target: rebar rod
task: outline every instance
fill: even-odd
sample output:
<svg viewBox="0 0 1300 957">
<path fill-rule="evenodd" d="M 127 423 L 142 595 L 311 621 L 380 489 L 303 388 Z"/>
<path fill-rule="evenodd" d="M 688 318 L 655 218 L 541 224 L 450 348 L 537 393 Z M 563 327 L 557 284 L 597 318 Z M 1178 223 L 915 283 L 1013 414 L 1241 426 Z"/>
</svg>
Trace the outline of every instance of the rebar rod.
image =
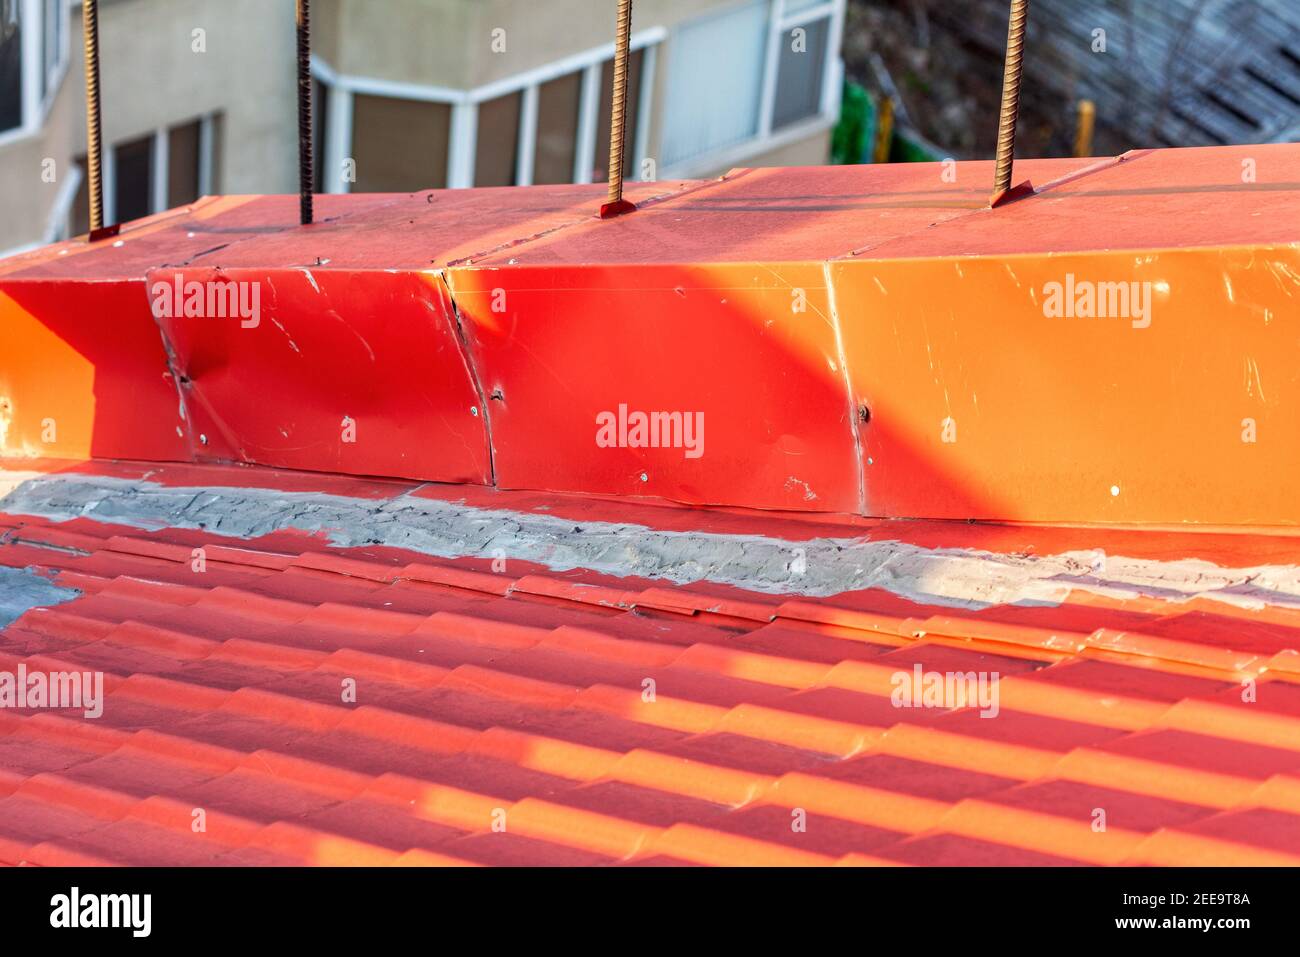
<svg viewBox="0 0 1300 957">
<path fill-rule="evenodd" d="M 296 0 L 298 113 L 300 202 L 300 221 L 303 226 L 313 223 L 313 202 L 314 168 L 311 99 L 312 91 L 310 69 L 310 0 Z"/>
<path fill-rule="evenodd" d="M 606 218 L 635 210 L 634 206 L 623 199 L 625 142 L 632 5 L 632 0 L 619 0 L 617 19 L 616 45 L 614 65 L 610 146 L 608 170 L 608 194 L 606 204 L 601 207 L 601 217 Z"/>
<path fill-rule="evenodd" d="M 103 229 L 102 132 L 98 19 L 98 0 L 85 0 L 83 7 L 83 26 L 85 57 L 87 138 L 87 152 L 86 156 L 89 206 L 89 225 L 92 238 Z"/>
<path fill-rule="evenodd" d="M 1029 0 L 1011 0 L 1003 91 L 998 137 L 994 191 L 995 198 L 1007 192 L 1011 187 L 1016 131 L 1019 114 L 1025 35 L 1029 4 Z"/>
</svg>

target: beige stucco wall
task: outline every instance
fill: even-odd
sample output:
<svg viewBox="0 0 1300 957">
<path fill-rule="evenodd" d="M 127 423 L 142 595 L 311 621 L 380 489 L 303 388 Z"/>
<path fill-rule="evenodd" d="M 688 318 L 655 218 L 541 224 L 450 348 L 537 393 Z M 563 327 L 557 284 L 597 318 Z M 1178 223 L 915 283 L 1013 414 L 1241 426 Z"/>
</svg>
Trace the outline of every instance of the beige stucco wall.
<svg viewBox="0 0 1300 957">
<path fill-rule="evenodd" d="M 313 7 L 314 48 L 318 56 L 340 74 L 399 83 L 469 89 L 513 76 L 613 42 L 616 6 L 613 0 L 317 0 Z M 679 23 L 736 5 L 742 0 L 635 0 L 632 33 L 660 27 L 670 31 Z M 808 165 L 828 162 L 830 131 L 825 130 L 768 152 L 743 157 L 742 165 Z M 650 117 L 647 156 L 657 156 L 665 91 L 666 66 L 671 63 L 671 36 L 666 42 L 655 78 L 654 111 Z M 505 29 L 505 52 L 493 52 L 493 30 Z M 387 17 L 402 18 L 406 29 L 393 31 Z M 734 163 L 719 168 L 698 171 L 698 176 L 722 173 Z M 461 37 L 460 42 L 447 42 L 449 36 Z"/>
<path fill-rule="evenodd" d="M 118 143 L 213 112 L 224 114 L 215 167 L 221 171 L 218 190 L 230 193 L 294 192 L 297 184 L 294 4 L 255 0 L 112 0 L 101 4 L 100 28 L 104 142 Z M 84 76 L 80 4 L 73 8 L 70 25 L 70 64 L 45 125 L 33 136 L 0 147 L 0 252 L 42 239 L 59 186 L 40 182 L 41 160 L 55 158 L 60 182 L 73 157 L 85 151 Z M 193 30 L 206 30 L 206 53 L 193 51 Z"/>
<path fill-rule="evenodd" d="M 819 165 L 826 165 L 829 161 L 832 130 L 828 128 L 792 143 L 747 158 L 742 164 L 746 167 L 777 167 Z M 720 174 L 726 170 L 716 170 L 714 174 Z"/>
<path fill-rule="evenodd" d="M 74 135 L 75 123 L 84 114 L 73 73 L 70 67 L 56 95 L 45 125 L 33 136 L 18 140 L 0 148 L 0 252 L 41 241 L 64 182 L 71 169 L 70 158 L 82 149 L 82 139 Z M 42 176 L 46 158 L 54 160 L 54 182 L 45 182 Z"/>
<path fill-rule="evenodd" d="M 613 0 L 318 0 L 313 4 L 314 50 L 339 73 L 398 82 L 468 89 L 499 80 L 614 41 L 616 4 Z M 682 20 L 737 4 L 738 0 L 635 0 L 633 18 L 633 33 L 658 26 L 670 28 Z M 493 52 L 493 30 L 505 29 L 505 52 Z M 401 19 L 402 30 L 392 30 L 391 20 Z"/>
<path fill-rule="evenodd" d="M 117 142 L 219 110 L 223 115 L 220 191 L 230 193 L 294 192 L 297 187 L 296 148 L 296 82 L 294 4 L 261 0 L 119 0 L 101 10 L 102 86 L 105 141 Z M 193 30 L 206 30 L 206 53 L 192 51 Z M 73 75 L 83 77 L 79 47 L 73 56 Z M 80 19 L 74 16 L 73 34 L 80 37 Z M 84 110 L 84 98 L 78 98 L 79 111 Z M 84 112 L 79 113 L 78 124 L 84 124 Z"/>
<path fill-rule="evenodd" d="M 213 112 L 222 113 L 216 189 L 225 193 L 293 192 L 297 187 L 294 4 L 286 0 L 101 0 L 102 81 L 105 143 L 118 143 Z M 611 0 L 314 0 L 312 44 L 317 55 L 340 73 L 392 81 L 466 89 L 501 79 L 613 42 L 615 5 Z M 40 182 L 41 160 L 53 157 L 61 180 L 74 156 L 84 151 L 85 131 L 80 4 L 71 13 L 71 62 L 44 128 L 32 137 L 0 147 L 0 251 L 41 240 L 60 185 Z M 635 0 L 633 31 L 672 26 L 739 0 Z M 796 165 L 826 162 L 829 132 L 729 165 Z M 506 29 L 506 53 L 492 52 L 492 30 Z M 194 29 L 206 30 L 206 53 L 192 50 Z M 650 156 L 655 153 L 661 117 L 651 116 Z M 662 101 L 663 69 L 657 73 L 656 113 Z"/>
</svg>

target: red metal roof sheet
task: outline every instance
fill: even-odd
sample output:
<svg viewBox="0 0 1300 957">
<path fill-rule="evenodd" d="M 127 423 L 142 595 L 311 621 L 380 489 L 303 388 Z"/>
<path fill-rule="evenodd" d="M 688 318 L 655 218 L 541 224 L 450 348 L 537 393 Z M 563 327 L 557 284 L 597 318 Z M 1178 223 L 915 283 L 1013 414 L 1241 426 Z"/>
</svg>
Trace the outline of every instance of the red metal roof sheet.
<svg viewBox="0 0 1300 957">
<path fill-rule="evenodd" d="M 1137 152 L 1114 158 L 1025 161 L 1016 167 L 1038 190 L 996 210 L 987 209 L 988 162 L 737 170 L 715 181 L 635 184 L 636 214 L 599 221 L 600 185 L 323 197 L 319 223 L 295 226 L 291 197 L 210 199 L 126 226 L 113 243 L 62 242 L 0 264 L 0 320 L 8 336 L 0 374 L 0 453 L 212 463 L 217 462 L 600 495 L 653 496 L 693 504 L 915 518 L 1028 522 L 1300 526 L 1300 506 L 1278 477 L 1300 468 L 1300 443 L 1290 426 L 1300 412 L 1293 362 L 1300 251 L 1297 144 Z M 696 423 L 696 441 L 601 441 L 595 426 L 616 413 Z M 260 303 L 249 317 L 208 309 L 176 290 L 231 291 Z"/>
<path fill-rule="evenodd" d="M 28 569 L 81 594 L 58 605 L 32 608 L 0 632 L 0 670 L 103 671 L 106 695 L 102 719 L 36 708 L 0 711 L 0 860 L 7 863 L 256 864 L 1300 864 L 1300 610 L 1275 601 L 1173 600 L 1155 584 L 1124 597 L 1078 586 L 1057 603 L 971 607 L 912 601 L 882 587 L 826 596 L 750 592 L 708 580 L 679 584 L 480 557 L 449 558 L 383 545 L 337 548 L 322 536 L 284 528 L 249 540 L 195 527 L 148 530 L 91 516 L 62 520 L 0 512 L 0 569 Z M 1154 562 L 1197 559 L 1228 567 L 1244 553 L 1285 566 L 1300 560 L 1300 539 L 1284 535 L 954 525 L 729 512 L 429 486 L 418 494 L 479 508 L 657 529 L 802 540 L 827 535 L 835 520 L 864 537 L 999 553 L 1140 548 Z M 73 470 L 178 488 L 259 486 L 381 503 L 412 489 L 399 483 L 196 466 L 81 465 Z M 976 705 L 902 709 L 892 699 L 898 678 L 921 674 L 998 673 L 999 715 L 989 721 Z"/>
</svg>

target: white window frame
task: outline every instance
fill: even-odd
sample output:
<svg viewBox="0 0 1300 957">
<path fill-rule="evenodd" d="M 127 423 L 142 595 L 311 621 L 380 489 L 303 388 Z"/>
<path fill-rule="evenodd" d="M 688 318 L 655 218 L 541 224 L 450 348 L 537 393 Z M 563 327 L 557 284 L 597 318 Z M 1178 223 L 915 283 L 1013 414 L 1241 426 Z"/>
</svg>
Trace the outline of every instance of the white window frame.
<svg viewBox="0 0 1300 957">
<path fill-rule="evenodd" d="M 504 96 L 521 93 L 516 181 L 520 185 L 531 185 L 535 170 L 535 138 L 540 87 L 547 82 L 574 73 L 582 73 L 578 132 L 575 145 L 574 182 L 590 182 L 595 156 L 599 116 L 601 65 L 615 55 L 614 43 L 610 42 L 543 66 L 468 90 L 396 82 L 338 73 L 320 57 L 312 56 L 312 75 L 327 89 L 327 122 L 322 185 L 326 193 L 347 193 L 352 189 L 344 174 L 344 161 L 349 158 L 352 145 L 354 97 L 358 94 L 451 105 L 452 112 L 447 161 L 447 187 L 464 189 L 474 185 L 479 104 Z M 635 32 L 631 38 L 631 50 L 644 50 L 637 125 L 633 146 L 634 157 L 643 158 L 648 146 L 657 47 L 668 35 L 662 26 Z"/>
<path fill-rule="evenodd" d="M 211 113 L 182 120 L 158 128 L 148 134 L 151 138 L 150 184 L 151 190 L 149 216 L 168 211 L 169 163 L 170 154 L 169 133 L 171 127 L 199 122 L 198 163 L 198 198 L 212 194 L 212 172 L 214 165 L 213 148 L 214 144 L 213 129 L 216 114 Z M 115 176 L 117 150 L 120 143 L 139 139 L 139 136 L 128 136 L 111 145 L 104 153 L 103 176 L 104 219 L 106 223 L 116 223 L 117 203 Z"/>
<path fill-rule="evenodd" d="M 54 48 L 54 61 L 47 72 L 45 79 L 45 94 L 41 103 L 42 124 L 50 110 L 70 65 L 70 0 L 57 0 L 57 14 L 60 20 L 55 36 L 60 40 Z M 42 39 L 42 54 L 44 51 L 44 45 L 50 41 L 43 34 Z M 43 6 L 43 0 L 38 0 L 38 5 Z M 45 21 L 42 16 L 42 29 Z"/>
<path fill-rule="evenodd" d="M 847 0 L 828 0 L 795 12 L 786 13 L 786 0 L 769 0 L 768 29 L 761 87 L 758 134 L 748 140 L 686 159 L 660 171 L 660 176 L 665 179 L 691 178 L 721 168 L 741 163 L 749 157 L 776 149 L 831 128 L 838 119 L 843 80 L 842 37 Z M 791 30 L 829 17 L 829 25 L 819 113 L 774 132 L 772 125 L 780 60 L 781 44 L 788 41 Z"/>
<path fill-rule="evenodd" d="M 17 127 L 0 133 L 0 147 L 37 135 L 43 127 L 69 67 L 70 61 L 70 0 L 60 0 L 59 15 L 62 19 L 62 42 L 56 50 L 57 57 L 42 85 L 41 66 L 44 59 L 45 41 L 43 0 L 19 0 L 22 28 L 21 49 L 22 93 L 22 123 Z M 40 93 L 44 84 L 44 96 Z"/>
</svg>

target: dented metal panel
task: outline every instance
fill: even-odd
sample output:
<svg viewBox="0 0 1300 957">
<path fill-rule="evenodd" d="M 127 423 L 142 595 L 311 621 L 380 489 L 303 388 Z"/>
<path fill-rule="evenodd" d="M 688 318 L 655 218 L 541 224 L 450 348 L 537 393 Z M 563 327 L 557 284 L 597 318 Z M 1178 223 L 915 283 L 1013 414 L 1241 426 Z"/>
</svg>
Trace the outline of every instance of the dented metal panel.
<svg viewBox="0 0 1300 957">
<path fill-rule="evenodd" d="M 455 269 L 448 278 L 488 400 L 499 485 L 623 495 L 654 495 L 684 502 L 734 504 L 805 511 L 856 511 L 859 505 L 853 414 L 848 405 L 834 319 L 820 265 L 775 263 L 752 265 Z"/>
<path fill-rule="evenodd" d="M 5 452 L 212 461 L 788 510 L 987 520 L 1295 525 L 1300 513 L 1285 479 L 1300 462 L 1294 363 L 1300 319 L 1300 146 L 1141 151 L 1118 158 L 1023 163 L 1039 191 L 993 212 L 982 207 L 990 163 L 738 171 L 714 183 L 638 185 L 638 215 L 598 221 L 599 186 L 329 198 L 319 224 L 300 230 L 287 200 L 217 201 L 127 227 L 114 245 L 61 244 L 0 268 L 3 317 L 18 346 L 1 364 Z M 249 292 L 224 312 L 185 306 L 188 283 Z M 58 408 L 60 446 L 34 446 L 46 408 Z"/>
<path fill-rule="evenodd" d="M 276 467 L 486 484 L 492 479 L 481 397 L 463 353 L 445 287 L 433 273 L 292 269 L 201 269 L 151 270 L 148 279 L 150 307 L 163 333 L 175 370 L 196 461 L 244 461 Z"/>
</svg>

